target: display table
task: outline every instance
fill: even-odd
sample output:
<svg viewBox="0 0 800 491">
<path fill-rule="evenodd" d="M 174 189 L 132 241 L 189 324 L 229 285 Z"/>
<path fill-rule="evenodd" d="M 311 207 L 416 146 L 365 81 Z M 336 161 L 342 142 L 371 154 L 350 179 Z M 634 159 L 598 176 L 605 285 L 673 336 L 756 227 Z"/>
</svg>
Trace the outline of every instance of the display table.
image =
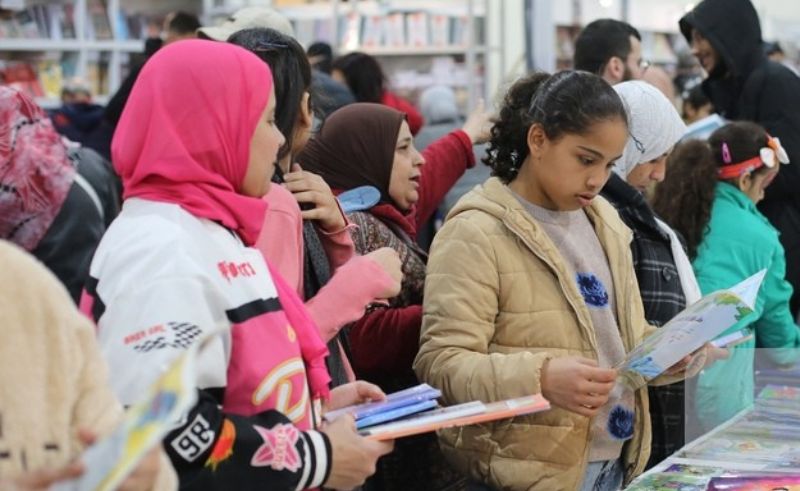
<svg viewBox="0 0 800 491">
<path fill-rule="evenodd" d="M 633 482 L 626 490 L 645 491 L 677 490 L 689 491 L 733 489 L 744 490 L 800 490 L 800 388 L 770 385 L 763 389 L 757 398 L 754 406 L 741 412 L 730 420 L 689 444 Z"/>
</svg>

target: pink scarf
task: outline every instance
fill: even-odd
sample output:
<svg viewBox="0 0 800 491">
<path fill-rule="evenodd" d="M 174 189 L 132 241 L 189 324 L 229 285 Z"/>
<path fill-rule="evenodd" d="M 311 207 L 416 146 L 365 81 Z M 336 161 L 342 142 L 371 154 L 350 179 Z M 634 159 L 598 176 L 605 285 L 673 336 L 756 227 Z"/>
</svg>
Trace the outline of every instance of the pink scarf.
<svg viewBox="0 0 800 491">
<path fill-rule="evenodd" d="M 73 182 L 76 170 L 69 159 L 65 145 L 49 119 L 37 105 L 24 94 L 8 87 L 0 86 L 0 238 L 12 241 L 28 251 L 34 250 L 49 229 L 62 206 Z"/>
<path fill-rule="evenodd" d="M 135 197 L 177 204 L 195 216 L 217 221 L 238 233 L 247 245 L 253 244 L 259 234 L 267 208 L 265 200 L 238 194 L 249 164 L 250 143 L 258 121 L 267 105 L 272 83 L 270 68 L 255 55 L 244 49 L 230 44 L 203 40 L 185 40 L 166 46 L 149 60 L 139 75 L 123 112 L 112 143 L 112 154 L 115 167 L 123 182 L 125 198 Z M 323 365 L 327 349 L 295 293 L 276 277 L 274 281 L 286 314 L 298 337 L 313 396 L 327 397 L 329 377 Z"/>
<path fill-rule="evenodd" d="M 124 198 L 136 197 L 157 201 L 175 203 L 196 216 L 216 221 L 237 232 L 247 245 L 252 245 L 260 232 L 267 206 L 263 200 L 238 194 L 248 167 L 250 142 L 258 120 L 267 103 L 272 83 L 270 68 L 252 53 L 232 45 L 210 41 L 190 40 L 174 43 L 147 62 L 139 75 L 121 117 L 112 142 L 112 157 L 114 165 L 123 182 Z"/>
</svg>

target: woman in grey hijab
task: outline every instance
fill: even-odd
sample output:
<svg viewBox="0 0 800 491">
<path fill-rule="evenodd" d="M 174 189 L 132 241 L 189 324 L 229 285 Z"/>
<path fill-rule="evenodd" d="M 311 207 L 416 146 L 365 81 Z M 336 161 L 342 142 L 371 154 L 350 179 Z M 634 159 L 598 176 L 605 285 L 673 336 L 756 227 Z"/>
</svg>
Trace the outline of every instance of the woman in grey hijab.
<svg viewBox="0 0 800 491">
<path fill-rule="evenodd" d="M 655 87 L 643 81 L 630 81 L 613 86 L 625 104 L 629 114 L 630 134 L 625 150 L 601 194 L 615 206 L 624 222 L 632 229 L 634 238 L 631 244 L 634 265 L 648 322 L 656 326 L 662 326 L 687 306 L 701 297 L 689 260 L 678 237 L 665 223 L 657 218 L 644 196 L 649 187 L 664 179 L 667 157 L 687 128 L 671 102 Z M 650 406 L 653 428 L 653 439 L 650 466 L 661 461 L 684 445 L 684 384 L 680 383 L 669 386 L 650 389 Z"/>
</svg>

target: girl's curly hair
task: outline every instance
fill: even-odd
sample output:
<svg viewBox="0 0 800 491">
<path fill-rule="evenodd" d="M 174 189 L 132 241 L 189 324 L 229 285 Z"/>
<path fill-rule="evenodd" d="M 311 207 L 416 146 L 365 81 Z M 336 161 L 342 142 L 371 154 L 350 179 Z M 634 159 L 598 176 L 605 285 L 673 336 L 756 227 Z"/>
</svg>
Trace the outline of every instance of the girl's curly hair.
<svg viewBox="0 0 800 491">
<path fill-rule="evenodd" d="M 620 118 L 627 124 L 628 120 L 623 102 L 610 85 L 601 78 L 591 73 L 578 71 L 562 71 L 552 75 L 540 71 L 520 79 L 512 85 L 505 97 L 499 115 L 492 128 L 488 151 L 482 162 L 494 169 L 491 173 L 507 183 L 513 180 L 529 153 L 527 137 L 529 129 L 533 124 L 540 124 L 549 139 L 556 139 L 566 133 L 580 134 L 585 132 L 597 121 Z"/>
</svg>

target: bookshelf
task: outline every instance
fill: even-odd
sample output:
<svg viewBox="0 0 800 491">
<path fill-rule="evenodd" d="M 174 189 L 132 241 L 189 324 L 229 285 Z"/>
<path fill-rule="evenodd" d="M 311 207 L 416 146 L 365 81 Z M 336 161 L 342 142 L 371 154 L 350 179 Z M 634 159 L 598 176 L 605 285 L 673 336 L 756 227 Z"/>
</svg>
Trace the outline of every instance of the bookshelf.
<svg viewBox="0 0 800 491">
<path fill-rule="evenodd" d="M 59 106 L 62 82 L 72 77 L 79 77 L 87 81 L 92 90 L 95 101 L 102 104 L 113 94 L 126 75 L 132 62 L 144 49 L 144 38 L 151 32 L 157 32 L 164 16 L 171 10 L 181 9 L 200 14 L 203 5 L 202 0 L 8 0 L 0 0 L 0 70 L 5 81 L 22 89 L 34 96 L 39 104 L 47 108 Z"/>
<path fill-rule="evenodd" d="M 452 86 L 466 111 L 475 105 L 478 98 L 486 98 L 488 93 L 485 74 L 487 54 L 491 52 L 487 42 L 488 0 L 360 0 L 345 2 L 337 0 L 309 2 L 293 0 L 273 0 L 270 6 L 285 15 L 293 24 L 298 41 L 305 46 L 315 41 L 327 41 L 339 55 L 354 51 L 361 51 L 379 58 L 393 89 L 413 101 L 424 88 L 438 84 Z M 228 16 L 232 7 L 216 6 L 211 9 L 212 16 Z"/>
<path fill-rule="evenodd" d="M 654 64 L 670 68 L 677 63 L 677 52 L 687 47 L 678 29 L 678 21 L 685 12 L 688 3 L 684 0 L 644 0 L 634 1 L 604 0 L 573 0 L 561 2 L 554 2 L 553 16 L 552 20 L 556 27 L 556 49 L 555 56 L 557 69 L 571 68 L 574 51 L 574 42 L 582 27 L 595 20 L 601 18 L 625 19 L 640 31 L 642 38 L 642 57 Z"/>
<path fill-rule="evenodd" d="M 491 51 L 486 42 L 488 0 L 358 0 L 352 1 L 255 0 L 0 0 L 0 18 L 0 71 L 13 73 L 12 81 L 33 94 L 42 106 L 58 106 L 62 82 L 72 76 L 88 80 L 97 103 L 104 103 L 125 77 L 132 62 L 144 48 L 143 39 L 149 34 L 158 33 L 164 16 L 169 12 L 180 9 L 200 15 L 204 24 L 212 25 L 220 22 L 240 8 L 251 5 L 266 5 L 279 11 L 293 22 L 298 40 L 305 46 L 317 40 L 329 42 L 339 55 L 354 51 L 363 51 L 379 58 L 394 89 L 413 100 L 420 91 L 430 85 L 441 84 L 454 87 L 466 110 L 487 94 L 485 71 L 487 54 Z"/>
</svg>

